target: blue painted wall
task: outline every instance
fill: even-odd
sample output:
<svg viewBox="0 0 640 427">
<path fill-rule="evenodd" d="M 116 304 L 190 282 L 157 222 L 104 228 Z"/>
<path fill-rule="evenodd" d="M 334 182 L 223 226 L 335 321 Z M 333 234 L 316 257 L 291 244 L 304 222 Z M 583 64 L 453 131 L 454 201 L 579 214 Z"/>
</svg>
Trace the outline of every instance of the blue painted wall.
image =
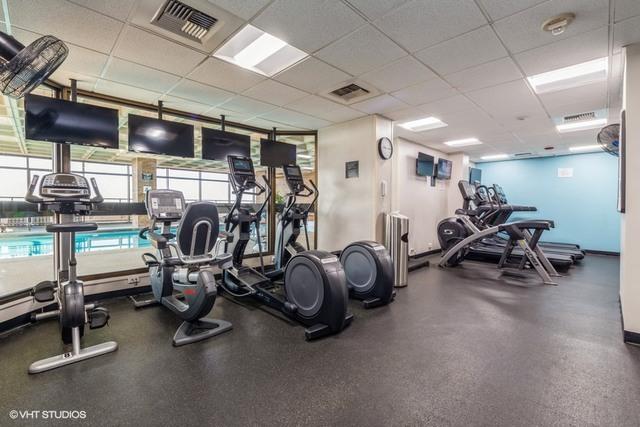
<svg viewBox="0 0 640 427">
<path fill-rule="evenodd" d="M 617 177 L 618 165 L 617 158 L 605 153 L 591 153 L 575 155 L 484 163 L 480 163 L 476 166 L 482 169 L 482 183 L 486 185 L 499 184 L 503 187 L 510 203 L 538 207 L 538 212 L 513 214 L 511 219 L 526 218 L 541 218 L 554 220 L 556 228 L 542 236 L 544 240 L 576 243 L 585 249 L 620 252 L 620 216 L 617 210 Z M 573 168 L 573 178 L 558 178 L 558 168 Z"/>
</svg>

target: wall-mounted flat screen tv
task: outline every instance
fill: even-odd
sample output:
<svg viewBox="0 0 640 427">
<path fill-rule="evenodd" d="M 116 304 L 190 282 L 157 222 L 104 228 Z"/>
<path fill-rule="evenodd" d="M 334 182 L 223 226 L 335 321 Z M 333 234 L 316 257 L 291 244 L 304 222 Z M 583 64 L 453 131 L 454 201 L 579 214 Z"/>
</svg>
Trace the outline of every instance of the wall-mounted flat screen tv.
<svg viewBox="0 0 640 427">
<path fill-rule="evenodd" d="M 106 148 L 118 148 L 119 142 L 118 110 L 42 96 L 30 94 L 25 97 L 25 135 L 27 139 L 60 143 L 94 146 Z"/>
<path fill-rule="evenodd" d="M 144 153 L 156 154 L 181 157 L 194 157 L 194 127 L 188 124 L 129 114 L 128 119 L 128 128 L 129 132 L 128 137 L 129 151 Z"/>
<path fill-rule="evenodd" d="M 419 153 L 416 162 L 416 175 L 425 177 L 434 175 L 434 162 L 435 160 L 433 156 L 428 155 L 424 153 Z"/>
<path fill-rule="evenodd" d="M 250 136 L 202 127 L 202 158 L 209 160 L 226 161 L 229 155 L 233 155 L 246 157 L 250 157 Z"/>
<path fill-rule="evenodd" d="M 273 167 L 281 167 L 285 165 L 289 165 L 296 164 L 296 145 L 284 143 L 266 139 L 261 139 L 260 144 L 260 163 L 262 166 Z"/>
<path fill-rule="evenodd" d="M 469 178 L 469 182 L 472 184 L 480 184 L 481 182 L 482 170 L 478 168 L 470 168 Z"/>
<path fill-rule="evenodd" d="M 447 180 L 451 179 L 452 167 L 452 162 L 448 160 L 444 159 L 438 159 L 437 170 L 437 179 L 443 180 Z"/>
</svg>

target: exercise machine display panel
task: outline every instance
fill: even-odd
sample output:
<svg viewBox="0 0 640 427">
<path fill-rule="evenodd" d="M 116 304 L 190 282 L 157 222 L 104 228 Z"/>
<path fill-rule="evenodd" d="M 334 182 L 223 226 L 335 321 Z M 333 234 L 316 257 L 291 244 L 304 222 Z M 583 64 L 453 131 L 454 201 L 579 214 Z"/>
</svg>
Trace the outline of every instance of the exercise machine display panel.
<svg viewBox="0 0 640 427">
<path fill-rule="evenodd" d="M 260 163 L 262 166 L 273 167 L 282 167 L 283 165 L 296 164 L 296 145 L 284 143 L 261 138 L 260 145 Z"/>
<path fill-rule="evenodd" d="M 472 184 L 481 184 L 482 170 L 478 168 L 470 168 L 470 172 L 469 181 Z"/>
<path fill-rule="evenodd" d="M 226 161 L 229 155 L 250 157 L 250 136 L 202 127 L 202 159 L 218 161 Z"/>
<path fill-rule="evenodd" d="M 106 148 L 118 148 L 119 144 L 118 119 L 118 110 L 31 94 L 25 97 L 25 135 L 26 139 L 45 141 L 56 143 L 66 143 L 101 147 Z"/>
<path fill-rule="evenodd" d="M 129 114 L 128 119 L 128 126 L 129 130 L 128 141 L 128 145 L 129 151 L 154 154 L 166 155 L 180 157 L 194 157 L 194 128 L 192 125 L 153 118 Z"/>
</svg>

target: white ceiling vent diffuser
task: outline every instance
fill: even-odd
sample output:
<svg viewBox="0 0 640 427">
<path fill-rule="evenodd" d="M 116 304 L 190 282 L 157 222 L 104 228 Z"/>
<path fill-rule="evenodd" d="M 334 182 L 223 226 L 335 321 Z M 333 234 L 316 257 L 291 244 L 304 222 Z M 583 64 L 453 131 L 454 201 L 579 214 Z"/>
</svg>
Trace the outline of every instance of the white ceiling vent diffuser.
<svg viewBox="0 0 640 427">
<path fill-rule="evenodd" d="M 167 0 L 156 13 L 151 22 L 154 25 L 190 40 L 202 43 L 203 40 L 218 21 L 217 19 L 203 12 L 197 10 L 177 0 Z"/>
<path fill-rule="evenodd" d="M 380 92 L 372 86 L 360 80 L 353 80 L 341 83 L 339 87 L 330 88 L 321 93 L 323 96 L 346 105 L 352 104 L 358 102 L 360 102 L 378 95 Z"/>
</svg>

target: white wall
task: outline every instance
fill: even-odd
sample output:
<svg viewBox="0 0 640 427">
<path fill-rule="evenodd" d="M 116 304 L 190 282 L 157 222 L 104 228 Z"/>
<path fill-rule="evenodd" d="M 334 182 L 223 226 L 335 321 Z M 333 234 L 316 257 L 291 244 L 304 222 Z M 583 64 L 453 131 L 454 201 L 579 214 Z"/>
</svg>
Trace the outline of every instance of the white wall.
<svg viewBox="0 0 640 427">
<path fill-rule="evenodd" d="M 382 240 L 380 216 L 382 212 L 388 212 L 390 205 L 388 198 L 382 198 L 380 194 L 380 182 L 391 178 L 391 165 L 379 158 L 377 152 L 377 140 L 383 136 L 392 138 L 392 125 L 390 121 L 374 115 L 362 118 L 318 130 L 318 175 L 320 194 L 318 205 L 318 248 L 325 250 L 339 250 L 355 240 Z M 345 161 L 359 161 L 359 178 L 345 179 Z"/>
<path fill-rule="evenodd" d="M 398 137 L 395 141 L 393 184 L 393 201 L 392 210 L 397 211 L 409 217 L 409 246 L 410 254 L 420 253 L 439 248 L 436 230 L 438 222 L 450 215 L 448 204 L 450 189 L 457 190 L 457 182 L 453 177 L 456 171 L 456 164 L 453 165 L 452 177 L 451 181 L 438 180 L 433 188 L 430 182 L 431 178 L 416 176 L 416 160 L 420 152 L 439 158 L 452 159 L 449 155 Z"/>
<path fill-rule="evenodd" d="M 636 143 L 640 140 L 640 44 L 625 47 L 625 65 L 623 99 L 623 108 L 626 112 L 626 212 L 621 217 L 621 245 L 620 294 L 625 331 L 640 333 L 640 271 L 637 266 L 640 256 L 640 246 L 637 241 L 640 234 L 640 145 Z"/>
</svg>

